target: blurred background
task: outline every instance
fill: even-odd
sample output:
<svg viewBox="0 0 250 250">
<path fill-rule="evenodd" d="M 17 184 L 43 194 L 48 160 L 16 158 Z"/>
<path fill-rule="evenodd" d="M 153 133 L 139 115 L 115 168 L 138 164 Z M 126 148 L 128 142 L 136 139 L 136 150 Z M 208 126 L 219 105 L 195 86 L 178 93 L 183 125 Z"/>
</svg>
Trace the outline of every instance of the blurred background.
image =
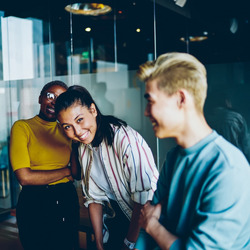
<svg viewBox="0 0 250 250">
<path fill-rule="evenodd" d="M 144 116 L 145 101 L 143 97 L 145 85 L 136 78 L 135 74 L 140 64 L 148 60 L 154 60 L 161 54 L 174 51 L 190 53 L 198 58 L 206 66 L 208 77 L 208 95 L 205 107 L 205 114 L 211 126 L 242 150 L 248 158 L 249 152 L 248 137 L 250 118 L 249 108 L 250 84 L 250 14 L 246 0 L 231 1 L 225 0 L 127 0 L 97 1 L 79 4 L 76 2 L 63 0 L 9 1 L 2 0 L 0 4 L 0 172 L 0 216 L 3 216 L 15 207 L 20 188 L 11 169 L 8 158 L 8 145 L 11 126 L 16 120 L 29 118 L 37 114 L 39 110 L 38 98 L 40 91 L 44 84 L 52 80 L 62 80 L 69 85 L 78 84 L 86 87 L 91 93 L 104 114 L 112 114 L 127 121 L 129 125 L 141 133 L 152 149 L 157 164 L 160 170 L 168 151 L 176 144 L 172 139 L 159 140 L 155 138 L 150 122 Z"/>
</svg>

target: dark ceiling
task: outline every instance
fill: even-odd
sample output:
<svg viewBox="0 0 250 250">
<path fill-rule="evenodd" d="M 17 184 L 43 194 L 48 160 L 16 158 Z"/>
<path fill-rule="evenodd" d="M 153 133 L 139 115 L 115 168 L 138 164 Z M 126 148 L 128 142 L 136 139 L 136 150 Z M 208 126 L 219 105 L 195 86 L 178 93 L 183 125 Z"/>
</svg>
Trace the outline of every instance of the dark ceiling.
<svg viewBox="0 0 250 250">
<path fill-rule="evenodd" d="M 249 4 L 249 0 L 187 0 L 184 9 L 187 7 L 191 13 L 191 18 L 194 19 L 195 18 L 213 22 L 214 19 L 242 18 L 248 19 L 250 17 Z M 1 1 L 0 6 L 0 10 L 5 11 L 7 16 L 12 15 L 24 16 L 30 14 L 32 11 L 33 15 L 42 17 L 46 11 L 51 10 L 59 9 L 63 10 L 66 5 L 72 3 L 79 1 L 59 0 L 38 0 L 34 1 L 26 0 L 18 1 L 20 0 L 13 0 L 11 1 Z M 152 4 L 153 0 L 110 0 L 96 0 L 95 2 L 101 2 L 109 4 L 118 8 L 128 9 L 131 4 L 135 3 L 142 8 L 146 8 L 148 4 Z M 163 7 L 174 5 L 174 0 L 156 0 L 157 4 Z M 176 7 L 177 13 L 179 7 Z"/>
<path fill-rule="evenodd" d="M 248 6 L 249 0 L 187 0 L 186 5 L 182 8 L 175 5 L 174 0 L 156 0 L 156 36 L 157 54 L 173 50 L 187 51 L 197 56 L 206 63 L 215 63 L 226 62 L 245 61 L 250 59 L 250 12 Z M 101 40 L 106 44 L 107 49 L 113 47 L 114 23 L 114 13 L 116 13 L 117 25 L 117 37 L 118 47 L 121 46 L 119 56 L 120 62 L 127 62 L 129 58 L 137 54 L 136 59 L 130 63 L 132 68 L 137 67 L 138 63 L 145 60 L 145 53 L 154 53 L 154 37 L 153 0 L 111 0 L 107 1 L 101 1 L 109 4 L 113 7 L 113 11 L 105 16 L 95 17 L 86 17 L 73 15 L 73 35 L 75 47 L 82 43 L 86 36 L 83 29 L 83 25 L 94 25 L 93 34 L 97 42 Z M 73 37 L 70 37 L 70 14 L 63 9 L 66 5 L 72 3 L 72 1 L 61 0 L 17 1 L 1 1 L 0 6 L 0 10 L 5 11 L 5 16 L 30 17 L 30 16 L 44 20 L 50 21 L 53 34 L 53 41 L 68 41 Z M 199 35 L 203 32 L 208 32 L 208 38 L 206 41 L 195 43 L 188 42 L 187 37 L 195 35 Z M 137 26 L 142 28 L 140 35 L 132 33 L 130 29 L 134 30 Z M 186 43 L 180 41 L 180 37 L 186 38 Z M 110 59 L 114 56 L 110 54 Z"/>
</svg>

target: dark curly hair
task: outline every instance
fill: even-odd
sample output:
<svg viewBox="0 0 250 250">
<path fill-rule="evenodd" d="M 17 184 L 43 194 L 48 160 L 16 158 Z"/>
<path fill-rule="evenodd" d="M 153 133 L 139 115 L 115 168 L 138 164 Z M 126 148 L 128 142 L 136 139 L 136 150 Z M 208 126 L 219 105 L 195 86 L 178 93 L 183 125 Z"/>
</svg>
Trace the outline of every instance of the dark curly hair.
<svg viewBox="0 0 250 250">
<path fill-rule="evenodd" d="M 66 84 L 66 83 L 63 82 L 58 80 L 54 80 L 56 81 L 47 82 L 49 83 L 45 84 L 40 93 L 40 96 L 43 96 L 46 91 L 52 86 L 60 86 L 66 89 L 67 91 L 68 87 Z"/>
</svg>

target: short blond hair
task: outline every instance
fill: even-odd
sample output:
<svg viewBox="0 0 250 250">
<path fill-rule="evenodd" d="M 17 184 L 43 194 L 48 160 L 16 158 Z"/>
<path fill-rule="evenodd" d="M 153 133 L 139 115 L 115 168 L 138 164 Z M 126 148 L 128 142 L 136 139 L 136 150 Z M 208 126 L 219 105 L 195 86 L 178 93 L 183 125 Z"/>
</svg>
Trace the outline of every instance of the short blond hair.
<svg viewBox="0 0 250 250">
<path fill-rule="evenodd" d="M 182 88 L 186 89 L 194 98 L 195 105 L 198 111 L 203 112 L 203 109 L 207 93 L 207 81 L 206 70 L 203 64 L 193 56 L 189 54 L 185 53 L 172 52 L 164 54 L 158 57 L 156 61 L 152 62 L 147 62 L 141 65 L 137 71 L 137 75 L 139 79 L 146 82 L 150 80 L 156 80 L 158 88 L 164 91 L 168 94 L 171 95 L 175 93 Z"/>
</svg>

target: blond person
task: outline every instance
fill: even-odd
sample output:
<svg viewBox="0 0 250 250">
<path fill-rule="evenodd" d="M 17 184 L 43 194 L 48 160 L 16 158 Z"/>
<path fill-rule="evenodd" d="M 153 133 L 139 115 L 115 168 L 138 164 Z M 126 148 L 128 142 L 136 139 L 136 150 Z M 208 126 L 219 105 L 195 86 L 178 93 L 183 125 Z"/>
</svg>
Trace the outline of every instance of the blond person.
<svg viewBox="0 0 250 250">
<path fill-rule="evenodd" d="M 219 135 L 208 126 L 203 114 L 203 108 L 207 91 L 206 69 L 194 56 L 183 53 L 170 53 L 160 56 L 155 62 L 147 63 L 141 66 L 138 74 L 142 80 L 146 82 L 146 90 L 145 97 L 148 102 L 144 114 L 151 120 L 155 134 L 159 138 L 174 137 L 178 145 L 168 153 L 157 184 L 157 189 L 151 203 L 147 203 L 141 211 L 140 224 L 145 230 L 141 232 L 137 242 L 136 248 L 141 250 L 152 249 L 250 249 L 250 243 L 250 169 L 247 161 L 242 152 Z"/>
</svg>

